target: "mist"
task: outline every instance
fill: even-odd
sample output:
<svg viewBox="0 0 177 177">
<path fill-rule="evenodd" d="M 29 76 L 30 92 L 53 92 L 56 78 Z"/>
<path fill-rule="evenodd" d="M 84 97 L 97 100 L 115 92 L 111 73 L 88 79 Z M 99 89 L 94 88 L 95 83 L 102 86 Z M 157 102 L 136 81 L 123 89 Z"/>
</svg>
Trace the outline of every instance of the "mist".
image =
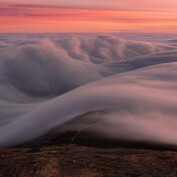
<svg viewBox="0 0 177 177">
<path fill-rule="evenodd" d="M 28 142 L 42 136 L 51 131 L 55 128 L 59 127 L 59 132 L 62 132 L 62 126 L 66 123 L 73 122 L 79 115 L 82 121 L 77 125 L 71 123 L 65 130 L 69 131 L 74 130 L 78 131 L 82 130 L 91 132 L 102 137 L 106 137 L 111 139 L 139 141 L 176 145 L 177 133 L 176 129 L 177 125 L 177 100 L 175 96 L 177 95 L 177 49 L 174 43 L 174 39 L 167 39 L 160 42 L 130 40 L 121 38 L 114 35 L 104 35 L 95 36 L 83 35 L 75 35 L 69 36 L 65 35 L 55 36 L 49 35 L 44 37 L 35 35 L 28 36 L 22 35 L 17 38 L 11 35 L 1 36 L 0 61 L 0 147 L 5 147 L 12 146 Z M 89 125 L 89 120 L 99 120 L 97 124 Z M 94 116 L 85 116 L 87 112 L 92 112 Z"/>
</svg>

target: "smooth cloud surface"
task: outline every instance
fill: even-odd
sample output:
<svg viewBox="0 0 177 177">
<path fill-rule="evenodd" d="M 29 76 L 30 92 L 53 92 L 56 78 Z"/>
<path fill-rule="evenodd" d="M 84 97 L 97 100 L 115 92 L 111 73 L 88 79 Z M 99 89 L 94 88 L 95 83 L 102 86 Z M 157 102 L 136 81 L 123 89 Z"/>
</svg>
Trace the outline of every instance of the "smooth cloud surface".
<svg viewBox="0 0 177 177">
<path fill-rule="evenodd" d="M 70 36 L 60 35 L 57 39 L 55 35 L 48 35 L 47 39 L 43 39 L 40 35 L 28 37 L 27 35 L 20 35 L 20 38 L 12 35 L 3 36 L 1 40 L 3 45 L 0 49 L 1 54 L 0 61 L 0 147 L 10 146 L 30 141 L 43 135 L 56 127 L 61 127 L 64 123 L 69 122 L 78 116 L 82 117 L 84 123 L 81 129 L 88 127 L 87 123 L 87 119 L 99 119 L 100 123 L 92 126 L 87 130 L 101 135 L 102 136 L 116 139 L 149 141 L 176 145 L 177 132 L 176 129 L 177 125 L 176 114 L 177 107 L 176 90 L 177 86 L 176 82 L 177 68 L 177 50 L 174 45 L 170 45 L 169 41 L 163 44 L 148 42 L 141 42 L 125 40 L 111 35 L 87 36 Z M 98 110 L 97 116 L 90 118 L 82 115 L 88 112 L 93 112 Z M 70 125 L 67 129 L 69 131 L 73 129 L 80 130 L 79 126 Z M 103 118 L 100 119 L 101 111 L 105 111 Z"/>
</svg>

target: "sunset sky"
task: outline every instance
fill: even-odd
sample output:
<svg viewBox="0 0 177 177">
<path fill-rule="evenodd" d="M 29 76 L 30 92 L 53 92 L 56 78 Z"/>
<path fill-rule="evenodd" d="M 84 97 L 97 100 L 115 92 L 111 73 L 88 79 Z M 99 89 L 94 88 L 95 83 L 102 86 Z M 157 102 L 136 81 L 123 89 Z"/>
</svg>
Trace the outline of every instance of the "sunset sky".
<svg viewBox="0 0 177 177">
<path fill-rule="evenodd" d="M 177 33 L 177 0 L 86 0 L 17 0 L 9 0 L 11 1 L 0 0 L 0 33 L 47 33 L 58 32 L 67 33 L 71 32 L 76 33 L 89 33 L 93 32 L 97 33 L 100 32 L 105 33 L 128 32 L 154 32 Z"/>
</svg>

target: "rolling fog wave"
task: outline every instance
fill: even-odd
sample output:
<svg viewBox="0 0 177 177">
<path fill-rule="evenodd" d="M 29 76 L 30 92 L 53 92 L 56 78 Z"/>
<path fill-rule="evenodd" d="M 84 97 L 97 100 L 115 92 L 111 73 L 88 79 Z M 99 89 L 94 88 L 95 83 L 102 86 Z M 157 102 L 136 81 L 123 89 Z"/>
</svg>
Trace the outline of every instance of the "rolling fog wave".
<svg viewBox="0 0 177 177">
<path fill-rule="evenodd" d="M 50 37 L 41 38 L 33 35 L 31 39 L 22 34 L 20 42 L 12 38 L 12 34 L 8 36 L 0 42 L 4 45 L 0 49 L 1 54 L 0 59 L 0 147 L 4 147 L 11 146 L 27 142 L 44 135 L 51 130 L 73 120 L 78 116 L 82 115 L 88 112 L 101 111 L 107 111 L 101 119 L 99 113 L 91 119 L 99 119 L 99 123 L 92 126 L 87 130 L 104 137 L 127 140 L 139 140 L 176 145 L 177 133 L 176 129 L 177 125 L 177 101 L 176 97 L 177 84 L 176 80 L 177 72 L 177 50 L 174 45 L 164 43 L 140 42 L 122 39 L 112 35 L 86 36 L 60 36 L 54 39 Z M 76 131 L 88 127 L 87 122 L 88 116 L 81 116 L 84 123 L 82 128 L 75 126 Z M 72 124 L 67 129 L 68 132 L 73 129 Z"/>
</svg>

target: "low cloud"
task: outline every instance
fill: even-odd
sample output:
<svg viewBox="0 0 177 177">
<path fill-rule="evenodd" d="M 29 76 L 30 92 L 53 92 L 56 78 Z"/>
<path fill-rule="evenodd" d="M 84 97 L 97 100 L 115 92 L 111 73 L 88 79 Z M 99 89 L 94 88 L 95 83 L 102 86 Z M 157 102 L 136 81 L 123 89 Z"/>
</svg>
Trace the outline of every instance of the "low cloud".
<svg viewBox="0 0 177 177">
<path fill-rule="evenodd" d="M 0 147 L 10 146 L 30 141 L 43 135 L 54 128 L 60 127 L 67 122 L 73 121 L 77 116 L 81 116 L 82 121 L 86 120 L 81 129 L 87 131 L 87 127 L 90 126 L 88 130 L 101 136 L 115 139 L 148 141 L 176 145 L 177 131 L 176 132 L 177 122 L 176 118 L 177 110 L 177 98 L 176 100 L 177 90 L 176 78 L 177 72 L 177 51 L 174 46 L 164 44 L 130 41 L 115 37 L 110 35 L 88 36 L 58 37 L 49 35 L 47 40 L 40 36 L 26 35 L 16 38 L 8 35 L 2 39 L 8 46 L 0 48 L 1 53 L 0 60 L 0 92 L 3 93 L 0 97 Z M 88 119 L 99 120 L 99 124 L 95 124 L 91 126 L 87 123 L 88 117 L 83 115 L 88 112 L 94 112 L 98 111 L 96 116 Z M 75 126 L 76 130 L 80 131 L 80 127 Z M 67 130 L 73 129 L 71 124 Z M 104 116 L 100 111 L 104 111 Z"/>
</svg>

